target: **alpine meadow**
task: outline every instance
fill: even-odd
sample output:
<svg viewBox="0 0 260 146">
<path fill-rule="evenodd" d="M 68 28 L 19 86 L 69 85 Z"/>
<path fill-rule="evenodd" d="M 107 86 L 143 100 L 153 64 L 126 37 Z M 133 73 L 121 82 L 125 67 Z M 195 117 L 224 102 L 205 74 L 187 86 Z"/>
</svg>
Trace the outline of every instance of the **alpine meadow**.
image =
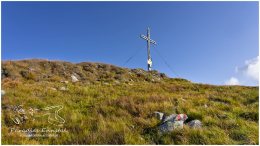
<svg viewBox="0 0 260 146">
<path fill-rule="evenodd" d="M 73 64 L 68 62 L 39 60 L 24 60 L 20 61 L 6 61 L 2 62 L 2 89 L 5 93 L 2 97 L 2 144 L 259 144 L 258 138 L 259 136 L 258 125 L 259 115 L 258 111 L 259 101 L 259 94 L 258 87 L 234 86 L 216 86 L 204 84 L 196 84 L 184 79 L 176 78 L 169 78 L 165 74 L 154 71 L 147 72 L 142 69 L 128 69 L 106 64 L 85 62 L 77 64 Z M 157 128 L 160 122 L 152 113 L 156 111 L 160 111 L 168 115 L 174 113 L 178 114 L 183 113 L 187 114 L 188 118 L 185 123 L 198 118 L 202 123 L 202 128 L 191 128 L 184 124 L 183 129 L 177 129 L 171 132 L 165 133 L 160 133 Z M 59 111 L 59 115 L 66 121 L 60 125 L 48 122 L 48 116 L 42 116 L 36 117 L 35 114 L 39 115 L 42 109 L 51 105 L 61 105 L 64 107 Z M 56 132 L 58 137 L 39 137 L 33 136 L 40 133 L 36 131 L 26 130 L 22 131 L 21 129 L 38 129 L 41 128 L 56 129 L 58 128 L 65 129 L 66 132 Z M 33 115 L 30 114 L 30 108 L 40 110 Z M 18 125 L 15 121 L 15 117 L 20 119 Z M 19 112 L 15 112 L 14 108 L 19 108 Z M 73 80 L 72 75 L 76 77 L 77 81 Z"/>
</svg>

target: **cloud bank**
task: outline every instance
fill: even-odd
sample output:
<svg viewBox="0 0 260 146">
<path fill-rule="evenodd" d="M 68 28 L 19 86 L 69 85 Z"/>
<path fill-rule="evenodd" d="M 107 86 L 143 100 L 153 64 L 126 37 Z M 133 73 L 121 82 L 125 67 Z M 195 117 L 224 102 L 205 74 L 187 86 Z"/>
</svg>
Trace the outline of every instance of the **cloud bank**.
<svg viewBox="0 0 260 146">
<path fill-rule="evenodd" d="M 253 84 L 251 83 L 259 85 L 259 56 L 256 57 L 245 61 L 244 66 L 239 68 L 240 67 L 237 67 L 235 68 L 235 72 L 238 74 L 243 74 L 239 77 L 232 77 L 226 81 L 225 82 L 226 85 L 231 85 L 248 84 L 248 83 Z"/>
</svg>

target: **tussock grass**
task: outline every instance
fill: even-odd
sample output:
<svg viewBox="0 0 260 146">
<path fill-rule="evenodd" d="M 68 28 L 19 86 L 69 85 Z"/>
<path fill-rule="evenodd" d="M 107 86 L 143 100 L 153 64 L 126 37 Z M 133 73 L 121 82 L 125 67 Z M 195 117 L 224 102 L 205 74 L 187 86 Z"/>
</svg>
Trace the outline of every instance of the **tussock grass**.
<svg viewBox="0 0 260 146">
<path fill-rule="evenodd" d="M 67 62 L 52 62 L 40 60 L 12 62 L 6 62 L 2 65 L 5 70 L 5 78 L 2 79 L 2 88 L 7 92 L 2 98 L 2 143 L 5 144 L 259 144 L 258 138 L 259 136 L 258 120 L 259 92 L 257 87 L 231 86 L 215 86 L 211 85 L 195 84 L 183 79 L 175 79 L 167 78 L 162 74 L 155 72 L 151 74 L 147 73 L 140 69 L 133 70 L 120 68 L 114 66 L 94 63 L 83 63 L 75 65 Z M 10 132 L 10 128 L 40 128 L 44 127 L 53 128 L 57 127 L 46 122 L 46 118 L 39 118 L 33 122 L 29 120 L 17 126 L 9 117 L 13 114 L 9 107 L 15 105 L 23 105 L 24 108 L 34 107 L 40 109 L 52 105 L 63 105 L 64 108 L 58 113 L 67 121 L 60 127 L 68 129 L 68 133 L 59 133 L 58 138 L 52 137 L 45 138 L 39 137 L 21 137 L 16 133 Z M 159 122 L 153 115 L 153 111 L 159 111 L 168 114 L 179 113 L 183 113 L 187 114 L 189 118 L 186 122 L 196 119 L 202 120 L 203 125 L 202 129 L 192 129 L 185 125 L 183 129 L 177 130 L 170 133 L 160 134 L 156 127 Z M 22 70 L 28 71 L 28 67 L 33 68 L 34 77 L 25 77 L 19 73 Z M 72 83 L 70 79 L 70 73 L 77 73 L 81 82 Z M 58 89 L 65 86 L 68 90 L 64 91 Z M 68 79 L 69 83 L 61 82 Z"/>
</svg>

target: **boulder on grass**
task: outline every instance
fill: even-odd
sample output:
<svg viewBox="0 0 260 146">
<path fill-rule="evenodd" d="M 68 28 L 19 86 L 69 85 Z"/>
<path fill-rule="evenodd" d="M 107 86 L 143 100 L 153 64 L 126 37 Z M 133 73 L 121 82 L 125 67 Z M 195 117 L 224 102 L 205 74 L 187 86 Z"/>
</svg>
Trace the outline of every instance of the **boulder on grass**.
<svg viewBox="0 0 260 146">
<path fill-rule="evenodd" d="M 185 114 L 173 114 L 169 116 L 164 116 L 162 120 L 162 124 L 158 127 L 160 131 L 160 132 L 164 133 L 166 132 L 170 132 L 176 129 L 182 129 L 183 127 L 184 121 L 188 119 L 187 115 Z"/>
</svg>

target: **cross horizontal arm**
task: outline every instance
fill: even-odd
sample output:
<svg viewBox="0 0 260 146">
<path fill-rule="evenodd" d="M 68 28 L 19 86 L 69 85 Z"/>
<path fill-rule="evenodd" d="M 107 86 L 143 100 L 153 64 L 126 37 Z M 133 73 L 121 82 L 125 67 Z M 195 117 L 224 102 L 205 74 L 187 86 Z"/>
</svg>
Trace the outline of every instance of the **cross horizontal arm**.
<svg viewBox="0 0 260 146">
<path fill-rule="evenodd" d="M 150 42 L 156 45 L 157 45 L 155 41 L 150 39 Z"/>
<path fill-rule="evenodd" d="M 145 35 L 141 35 L 140 37 L 146 40 L 148 40 L 148 39 Z"/>
<path fill-rule="evenodd" d="M 154 40 L 150 39 L 148 39 L 145 35 L 141 35 L 140 37 L 148 41 L 148 40 L 152 43 L 156 45 L 156 42 Z"/>
</svg>

